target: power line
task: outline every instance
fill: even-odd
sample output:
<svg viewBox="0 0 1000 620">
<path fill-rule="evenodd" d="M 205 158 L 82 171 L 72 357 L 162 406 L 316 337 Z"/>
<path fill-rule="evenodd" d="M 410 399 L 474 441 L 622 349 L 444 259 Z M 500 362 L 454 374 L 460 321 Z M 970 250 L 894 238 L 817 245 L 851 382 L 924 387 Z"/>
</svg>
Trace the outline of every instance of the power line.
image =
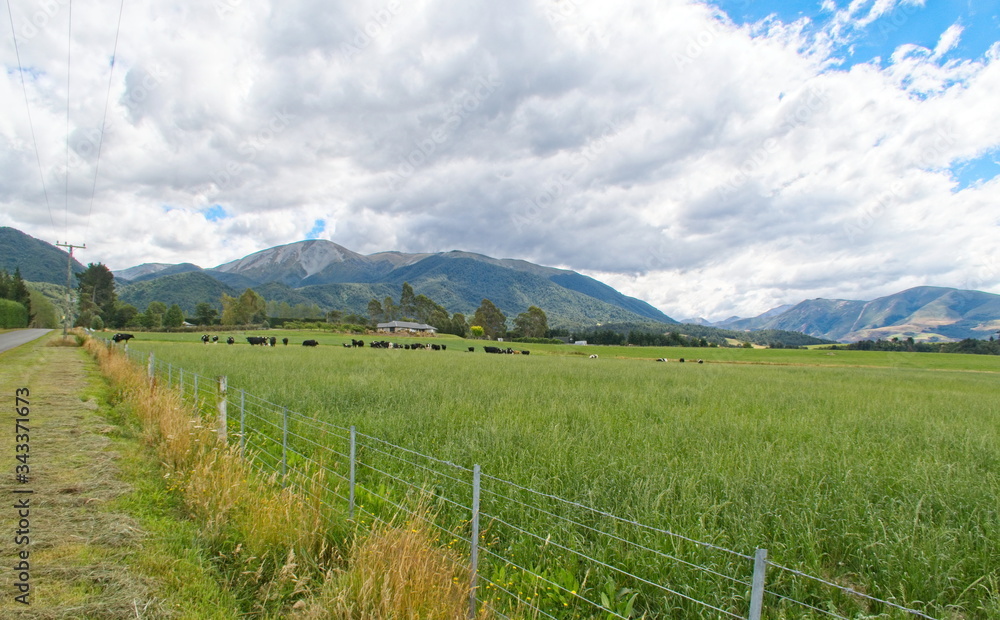
<svg viewBox="0 0 1000 620">
<path fill-rule="evenodd" d="M 92 193 L 84 236 L 85 241 L 88 232 L 96 193 L 96 188 L 99 171 L 100 160 L 105 132 L 107 115 L 110 99 L 115 64 L 124 4 L 124 0 L 121 0 L 120 5 L 114 46 L 112 55 L 106 99 L 99 140 L 95 165 L 94 178 L 92 189 Z"/>
<path fill-rule="evenodd" d="M 57 241 L 56 246 L 64 247 L 68 248 L 67 273 L 66 300 L 66 309 L 63 322 L 63 338 L 67 336 L 69 318 L 71 313 L 71 284 L 72 270 L 73 248 L 85 249 L 87 245 L 75 245 L 68 243 L 61 243 Z"/>
<path fill-rule="evenodd" d="M 67 58 L 66 121 L 65 156 L 65 199 L 64 230 L 68 235 L 68 228 L 69 176 L 70 168 L 69 164 L 70 120 L 70 89 L 71 67 L 71 44 L 72 22 L 72 0 L 70 0 L 68 7 L 69 12 L 67 42 Z"/>
<path fill-rule="evenodd" d="M 21 63 L 14 24 L 9 0 L 7 0 L 7 10 L 11 26 L 11 30 L 15 53 L 18 64 L 18 69 L 22 87 L 32 140 L 34 149 L 46 206 L 50 217 L 50 221 L 55 228 L 54 218 L 48 196 L 41 164 L 37 141 L 33 127 L 33 123 L 30 112 L 30 107 L 24 77 L 24 70 Z"/>
</svg>

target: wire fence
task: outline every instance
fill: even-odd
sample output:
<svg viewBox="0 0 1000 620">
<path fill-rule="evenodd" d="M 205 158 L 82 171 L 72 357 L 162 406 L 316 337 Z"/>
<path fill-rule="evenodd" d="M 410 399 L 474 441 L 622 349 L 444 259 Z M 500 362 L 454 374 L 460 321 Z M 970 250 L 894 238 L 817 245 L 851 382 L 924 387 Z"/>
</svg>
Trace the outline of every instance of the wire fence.
<svg viewBox="0 0 1000 620">
<path fill-rule="evenodd" d="M 174 390 L 207 421 L 214 420 L 221 439 L 238 445 L 242 456 L 265 475 L 278 475 L 281 483 L 313 498 L 323 511 L 322 518 L 331 524 L 345 517 L 362 523 L 389 522 L 400 515 L 413 515 L 424 520 L 442 545 L 457 552 L 454 556 L 467 558 L 471 581 L 470 618 L 484 610 L 498 618 L 732 618 L 752 620 L 763 618 L 932 618 L 924 612 L 769 561 L 766 549 L 742 553 L 621 517 L 483 473 L 477 465 L 470 468 L 446 461 L 301 413 L 230 386 L 225 377 L 209 378 L 124 347 L 126 354 L 162 386 Z"/>
</svg>

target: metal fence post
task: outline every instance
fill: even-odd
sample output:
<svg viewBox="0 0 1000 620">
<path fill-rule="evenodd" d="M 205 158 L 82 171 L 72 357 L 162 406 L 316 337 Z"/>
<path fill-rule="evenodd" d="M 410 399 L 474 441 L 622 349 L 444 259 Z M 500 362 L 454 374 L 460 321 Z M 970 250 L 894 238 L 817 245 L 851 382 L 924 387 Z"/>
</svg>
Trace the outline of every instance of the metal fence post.
<svg viewBox="0 0 1000 620">
<path fill-rule="evenodd" d="M 479 520 L 480 498 L 480 480 L 481 472 L 480 465 L 476 464 L 473 470 L 473 489 L 472 502 L 471 531 L 471 547 L 470 556 L 471 560 L 470 595 L 470 601 L 469 618 L 474 619 L 477 615 L 477 593 L 478 559 Z"/>
<path fill-rule="evenodd" d="M 246 433 L 245 432 L 245 390 L 240 390 L 241 397 L 240 400 L 240 454 L 241 458 L 245 458 Z"/>
<path fill-rule="evenodd" d="M 760 620 L 761 617 L 765 584 L 765 574 L 767 562 L 767 549 L 757 549 L 755 552 L 749 615 L 749 620 Z"/>
<path fill-rule="evenodd" d="M 282 442 L 282 475 L 283 479 L 287 476 L 287 463 L 288 413 L 287 407 L 282 407 L 282 429 L 283 433 Z M 285 485 L 285 481 L 283 480 L 283 486 Z"/>
<path fill-rule="evenodd" d="M 217 421 L 218 425 L 218 437 L 222 444 L 227 444 L 228 437 L 227 402 L 227 376 L 219 376 L 218 379 Z"/>
<path fill-rule="evenodd" d="M 353 424 L 350 428 L 350 448 L 349 452 L 350 456 L 349 469 L 349 519 L 353 520 L 355 508 L 355 491 L 356 469 L 356 428 Z"/>
</svg>

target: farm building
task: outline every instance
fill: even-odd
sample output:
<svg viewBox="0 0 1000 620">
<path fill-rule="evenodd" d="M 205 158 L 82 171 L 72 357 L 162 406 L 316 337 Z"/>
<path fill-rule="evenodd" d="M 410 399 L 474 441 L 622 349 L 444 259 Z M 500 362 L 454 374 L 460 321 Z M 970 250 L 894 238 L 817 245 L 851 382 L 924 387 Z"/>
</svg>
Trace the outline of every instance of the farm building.
<svg viewBox="0 0 1000 620">
<path fill-rule="evenodd" d="M 434 335 L 436 332 L 436 328 L 425 324 L 412 322 L 398 321 L 393 321 L 386 323 L 381 323 L 377 324 L 377 331 L 385 333 L 396 333 L 405 332 L 418 333 L 428 335 Z"/>
</svg>

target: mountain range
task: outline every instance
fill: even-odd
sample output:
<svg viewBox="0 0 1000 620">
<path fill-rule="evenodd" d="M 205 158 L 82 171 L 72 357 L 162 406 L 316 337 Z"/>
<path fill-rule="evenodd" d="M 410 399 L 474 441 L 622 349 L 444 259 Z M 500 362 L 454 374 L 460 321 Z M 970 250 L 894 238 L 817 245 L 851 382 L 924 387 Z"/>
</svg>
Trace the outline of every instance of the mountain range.
<svg viewBox="0 0 1000 620">
<path fill-rule="evenodd" d="M 408 282 L 417 294 L 424 294 L 452 312 L 472 314 L 486 297 L 510 317 L 525 311 L 531 304 L 544 308 L 552 325 L 576 327 L 603 323 L 654 322 L 673 325 L 677 322 L 646 302 L 624 295 L 609 286 L 574 271 L 546 267 L 515 259 L 497 259 L 474 253 L 458 251 L 414 254 L 387 251 L 364 256 L 328 240 L 313 239 L 267 249 L 206 270 L 194 264 L 146 264 L 115 272 L 116 280 L 123 283 L 118 297 L 141 308 L 153 300 L 171 300 L 190 313 L 199 301 L 220 299 L 222 293 L 233 295 L 249 286 L 270 301 L 313 304 L 365 314 L 370 299 L 398 298 L 403 282 Z"/>
<path fill-rule="evenodd" d="M 553 268 L 514 259 L 499 259 L 463 251 L 424 253 L 380 252 L 364 256 L 331 241 L 315 239 L 274 247 L 207 269 L 191 263 L 147 263 L 114 272 L 120 299 L 143 310 L 152 300 L 178 304 L 191 315 L 197 303 L 208 301 L 218 306 L 223 293 L 234 296 L 251 286 L 268 301 L 305 304 L 366 315 L 370 299 L 398 298 L 404 281 L 450 311 L 471 315 L 486 297 L 511 318 L 535 304 L 545 310 L 553 327 L 586 328 L 610 324 L 672 329 L 678 322 L 644 301 L 626 296 L 604 283 L 570 270 Z M 816 299 L 778 307 L 752 318 L 733 317 L 714 323 L 697 318 L 681 321 L 736 332 L 768 330 L 803 333 L 821 339 L 848 342 L 864 339 L 911 337 L 919 341 L 943 341 L 967 338 L 987 338 L 1000 330 L 1000 295 L 976 291 L 924 286 L 869 301 Z M 0 268 L 12 271 L 17 266 L 27 281 L 65 285 L 66 252 L 12 228 L 0 227 Z M 73 260 L 73 271 L 82 271 L 85 267 Z"/>
<path fill-rule="evenodd" d="M 818 338 L 844 342 L 911 337 L 916 341 L 937 342 L 971 338 L 984 339 L 997 334 L 1000 329 L 1000 295 L 977 291 L 940 287 L 920 286 L 870 301 L 815 299 L 778 307 L 751 319 L 734 317 L 715 323 L 700 323 L 735 330 L 753 330 L 772 329 L 802 332 Z"/>
</svg>

